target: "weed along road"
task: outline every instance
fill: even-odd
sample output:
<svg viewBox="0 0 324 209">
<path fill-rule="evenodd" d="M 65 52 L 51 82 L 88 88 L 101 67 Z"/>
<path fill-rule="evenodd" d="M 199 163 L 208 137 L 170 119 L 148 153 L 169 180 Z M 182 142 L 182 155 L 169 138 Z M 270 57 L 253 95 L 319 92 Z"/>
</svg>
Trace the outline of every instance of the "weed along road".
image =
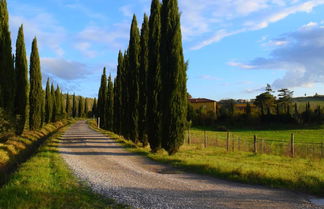
<svg viewBox="0 0 324 209">
<path fill-rule="evenodd" d="M 219 208 L 280 208 L 285 209 L 320 208 L 313 205 L 308 201 L 306 196 L 283 190 L 271 189 L 260 186 L 253 186 L 215 179 L 207 176 L 185 173 L 167 166 L 157 163 L 138 155 L 126 151 L 120 144 L 89 128 L 85 121 L 81 121 L 72 126 L 64 135 L 60 147 L 60 151 L 63 157 L 70 167 L 78 177 L 89 184 L 93 190 L 107 197 L 115 199 L 118 202 L 123 203 L 135 208 Z"/>
</svg>

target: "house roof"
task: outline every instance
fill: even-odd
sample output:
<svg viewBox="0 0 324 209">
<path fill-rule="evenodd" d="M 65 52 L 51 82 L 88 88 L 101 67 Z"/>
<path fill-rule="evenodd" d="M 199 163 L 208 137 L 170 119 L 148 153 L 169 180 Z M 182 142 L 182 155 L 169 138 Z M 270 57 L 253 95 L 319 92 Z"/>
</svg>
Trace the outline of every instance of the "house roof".
<svg viewBox="0 0 324 209">
<path fill-rule="evenodd" d="M 204 98 L 191 98 L 188 100 L 192 103 L 204 103 L 217 102 L 214 100 L 212 100 Z"/>
</svg>

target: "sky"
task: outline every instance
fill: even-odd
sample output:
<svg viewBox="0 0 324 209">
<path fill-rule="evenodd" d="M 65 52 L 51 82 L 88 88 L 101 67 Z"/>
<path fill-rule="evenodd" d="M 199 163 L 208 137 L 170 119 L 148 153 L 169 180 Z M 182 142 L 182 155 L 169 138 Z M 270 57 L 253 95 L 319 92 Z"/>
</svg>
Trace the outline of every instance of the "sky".
<svg viewBox="0 0 324 209">
<path fill-rule="evenodd" d="M 275 91 L 284 87 L 294 91 L 294 96 L 310 96 L 316 93 L 324 95 L 324 0 L 310 0 L 306 1 L 296 0 L 178 0 L 181 13 L 182 34 L 185 59 L 189 61 L 188 78 L 188 92 L 194 97 L 203 97 L 217 100 L 230 98 L 239 99 L 251 99 L 263 92 L 265 87 L 269 83 Z M 133 14 L 136 14 L 140 26 L 142 22 L 144 13 L 149 14 L 151 0 L 30 0 L 26 1 L 18 0 L 8 0 L 8 6 L 10 17 L 10 27 L 14 51 L 18 28 L 20 24 L 24 25 L 27 53 L 30 54 L 32 40 L 36 35 L 40 54 L 43 80 L 44 84 L 48 77 L 56 84 L 60 85 L 63 91 L 89 97 L 97 97 L 103 67 L 107 67 L 108 72 L 115 78 L 118 50 L 124 51 L 128 46 L 130 25 Z"/>
</svg>

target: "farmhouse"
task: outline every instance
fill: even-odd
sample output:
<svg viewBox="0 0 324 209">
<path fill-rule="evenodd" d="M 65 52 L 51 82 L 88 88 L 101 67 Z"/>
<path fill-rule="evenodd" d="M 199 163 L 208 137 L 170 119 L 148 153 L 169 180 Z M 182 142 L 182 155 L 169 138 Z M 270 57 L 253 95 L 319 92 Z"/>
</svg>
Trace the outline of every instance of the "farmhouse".
<svg viewBox="0 0 324 209">
<path fill-rule="evenodd" d="M 216 101 L 204 98 L 190 98 L 189 101 L 195 110 L 197 110 L 201 108 L 203 108 L 208 112 L 212 112 L 216 113 L 216 109 L 217 105 Z"/>
</svg>

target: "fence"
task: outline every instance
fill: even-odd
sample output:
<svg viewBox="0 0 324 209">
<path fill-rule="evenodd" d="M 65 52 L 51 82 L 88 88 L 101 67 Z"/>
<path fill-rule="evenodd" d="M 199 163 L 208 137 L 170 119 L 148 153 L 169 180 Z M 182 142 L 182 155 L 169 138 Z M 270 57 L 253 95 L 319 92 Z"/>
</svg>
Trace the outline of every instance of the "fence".
<svg viewBox="0 0 324 209">
<path fill-rule="evenodd" d="M 192 132 L 189 130 L 187 130 L 186 135 L 186 144 L 193 144 L 200 145 L 206 148 L 209 147 L 219 147 L 223 148 L 229 152 L 240 151 L 250 152 L 254 153 L 269 154 L 274 155 L 295 157 L 304 158 L 312 158 L 320 159 L 324 158 L 324 143 L 313 143 L 295 142 L 295 135 L 291 134 L 290 141 L 278 140 L 270 140 L 259 138 L 255 135 L 249 139 L 244 139 L 229 132 L 218 133 L 207 131 L 198 131 Z"/>
</svg>

